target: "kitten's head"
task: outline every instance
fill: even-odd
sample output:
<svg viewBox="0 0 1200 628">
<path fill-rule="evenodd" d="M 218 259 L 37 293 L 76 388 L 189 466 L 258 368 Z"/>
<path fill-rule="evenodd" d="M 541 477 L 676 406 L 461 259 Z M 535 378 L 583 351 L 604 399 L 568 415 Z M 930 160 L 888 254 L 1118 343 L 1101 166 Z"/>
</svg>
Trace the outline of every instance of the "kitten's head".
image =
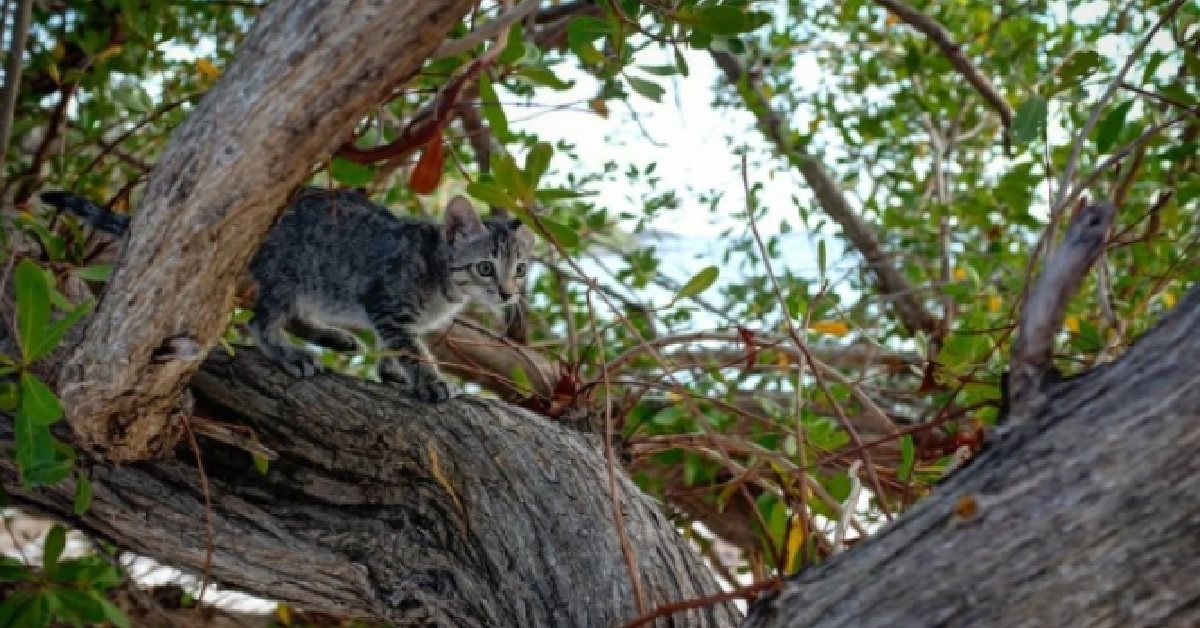
<svg viewBox="0 0 1200 628">
<path fill-rule="evenodd" d="M 514 304 L 519 296 L 529 268 L 534 242 L 533 233 L 519 221 L 481 220 L 468 200 L 461 196 L 455 196 L 445 210 L 445 235 L 451 251 L 450 267 L 452 271 L 452 279 L 463 293 L 486 306 L 497 308 Z"/>
</svg>

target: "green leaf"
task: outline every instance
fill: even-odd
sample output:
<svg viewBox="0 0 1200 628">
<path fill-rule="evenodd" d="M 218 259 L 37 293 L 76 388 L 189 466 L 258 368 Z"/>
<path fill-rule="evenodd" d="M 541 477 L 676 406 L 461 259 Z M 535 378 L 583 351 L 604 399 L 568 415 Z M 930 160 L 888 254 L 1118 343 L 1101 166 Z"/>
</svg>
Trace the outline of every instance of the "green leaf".
<svg viewBox="0 0 1200 628">
<path fill-rule="evenodd" d="M 26 474 L 37 466 L 54 462 L 54 440 L 47 426 L 34 423 L 23 412 L 18 412 L 14 419 L 14 426 L 17 442 L 16 460 L 21 469 L 26 484 L 31 486 Z"/>
<path fill-rule="evenodd" d="M 671 428 L 678 424 L 688 413 L 679 407 L 675 406 L 668 406 L 657 412 L 650 421 L 653 425 L 664 428 Z"/>
<path fill-rule="evenodd" d="M 63 414 L 63 408 L 55 393 L 46 386 L 41 380 L 31 373 L 27 371 L 20 374 L 21 392 L 20 414 L 24 416 L 37 425 L 44 426 L 49 426 L 61 418 Z"/>
<path fill-rule="evenodd" d="M 47 327 L 36 342 L 27 352 L 27 360 L 34 361 L 51 353 L 59 344 L 65 333 L 83 317 L 92 311 L 93 301 L 89 299 L 73 309 L 65 315 Z"/>
<path fill-rule="evenodd" d="M 531 198 L 532 189 L 526 183 L 525 177 L 510 154 L 496 155 L 492 160 L 492 170 L 497 182 L 511 198 L 521 201 Z"/>
<path fill-rule="evenodd" d="M 572 19 L 568 24 L 567 31 L 568 41 L 572 43 L 583 42 L 592 42 L 613 33 L 613 29 L 610 23 L 602 19 L 590 16 L 580 16 Z"/>
<path fill-rule="evenodd" d="M 517 202 L 510 198 L 505 191 L 495 184 L 480 182 L 475 182 L 468 185 L 466 190 L 469 195 L 492 206 L 500 207 L 512 210 L 518 206 Z"/>
<path fill-rule="evenodd" d="M 675 62 L 680 74 L 684 77 L 689 77 L 689 68 L 683 55 L 677 46 L 673 48 Z"/>
<path fill-rule="evenodd" d="M 43 570 L 49 575 L 53 574 L 57 567 L 66 543 L 65 529 L 60 524 L 55 524 L 48 533 L 45 539 L 43 547 Z"/>
<path fill-rule="evenodd" d="M 1080 50 L 1071 54 L 1056 71 L 1056 78 L 1051 94 L 1076 87 L 1084 80 L 1089 77 L 1104 64 L 1104 58 L 1094 50 Z"/>
<path fill-rule="evenodd" d="M 906 434 L 900 439 L 901 451 L 901 462 L 897 469 L 897 478 L 902 481 L 906 480 L 910 478 L 915 460 L 915 448 L 913 439 L 911 435 Z"/>
<path fill-rule="evenodd" d="M 708 266 L 700 271 L 683 285 L 674 298 L 673 302 L 686 298 L 697 296 L 713 285 L 719 276 L 719 269 L 715 266 Z"/>
<path fill-rule="evenodd" d="M 110 279 L 112 270 L 112 264 L 97 264 L 89 266 L 73 269 L 71 273 L 82 279 L 89 281 L 106 282 Z"/>
<path fill-rule="evenodd" d="M 35 580 L 35 575 L 32 569 L 28 566 L 14 559 L 4 556 L 0 556 L 0 582 L 23 582 Z M 0 626 L 7 625 L 0 621 Z"/>
<path fill-rule="evenodd" d="M 1104 117 L 1097 126 L 1096 137 L 1096 148 L 1101 153 L 1107 153 L 1114 145 L 1124 129 L 1126 118 L 1134 102 L 1133 100 L 1128 100 L 1117 106 Z"/>
<path fill-rule="evenodd" d="M 818 241 L 818 271 L 820 277 L 824 278 L 826 274 L 827 262 L 827 255 L 825 242 L 823 239 Z"/>
<path fill-rule="evenodd" d="M 13 411 L 18 407 L 20 399 L 19 387 L 17 383 L 9 381 L 0 382 L 0 411 L 9 412 Z"/>
<path fill-rule="evenodd" d="M 551 202 L 559 200 L 574 199 L 592 195 L 595 193 L 587 192 L 582 192 L 558 188 L 544 188 L 535 192 L 535 198 L 544 202 Z"/>
<path fill-rule="evenodd" d="M 103 598 L 97 598 L 104 610 L 104 615 L 106 620 L 118 628 L 129 628 L 130 625 L 129 620 L 123 612 L 108 600 Z"/>
<path fill-rule="evenodd" d="M 10 622 L 7 626 L 23 628 L 43 628 L 50 625 L 50 609 L 49 598 L 45 592 L 37 591 L 27 593 L 23 598 L 23 604 L 19 599 L 17 608 L 12 614 Z M 14 593 L 13 598 L 18 597 Z"/>
<path fill-rule="evenodd" d="M 721 5 L 696 7 L 687 11 L 680 11 L 676 16 L 679 21 L 700 31 L 714 35 L 735 35 L 752 31 L 770 22 L 770 14 L 762 11 L 746 11 L 739 7 L 727 5 Z"/>
<path fill-rule="evenodd" d="M 334 180 L 346 186 L 355 187 L 363 186 L 372 181 L 375 175 L 375 168 L 360 164 L 342 157 L 333 157 L 330 167 L 330 174 Z"/>
<path fill-rule="evenodd" d="M 269 471 L 269 459 L 265 456 L 259 453 L 252 452 L 251 454 L 254 465 L 257 471 L 262 475 L 267 475 Z"/>
<path fill-rule="evenodd" d="M 523 394 L 529 394 L 532 390 L 532 385 L 528 375 L 525 370 L 525 369 L 520 366 L 515 366 L 512 371 L 511 378 L 519 391 Z"/>
<path fill-rule="evenodd" d="M 508 121 L 490 78 L 487 73 L 483 73 L 479 80 L 480 104 L 483 115 L 493 135 L 502 143 L 507 142 L 510 136 Z"/>
<path fill-rule="evenodd" d="M 74 513 L 78 516 L 85 514 L 90 507 L 93 496 L 92 486 L 89 479 L 85 473 L 81 472 L 76 472 L 76 486 L 73 503 L 73 507 Z"/>
<path fill-rule="evenodd" d="M 533 65 L 529 65 L 518 68 L 512 75 L 516 77 L 523 77 L 529 79 L 529 82 L 547 87 L 556 91 L 563 91 L 569 89 L 574 85 L 574 81 L 565 81 L 561 79 L 547 66 Z"/>
<path fill-rule="evenodd" d="M 671 64 L 667 65 L 645 66 L 641 65 L 637 66 L 639 70 L 655 76 L 673 76 L 679 74 L 679 70 L 676 64 Z"/>
<path fill-rule="evenodd" d="M 29 487 L 46 486 L 56 484 L 69 476 L 75 461 L 68 459 L 53 460 L 33 465 L 23 470 L 23 480 Z"/>
<path fill-rule="evenodd" d="M 1048 111 L 1048 104 L 1045 98 L 1040 95 L 1035 94 L 1017 108 L 1010 132 L 1012 140 L 1020 145 L 1030 142 L 1039 137 L 1046 127 Z"/>
<path fill-rule="evenodd" d="M 632 89 L 642 96 L 655 102 L 661 102 L 662 97 L 666 90 L 652 81 L 630 76 L 626 76 L 627 79 Z"/>
<path fill-rule="evenodd" d="M 49 288 L 44 274 L 39 266 L 28 259 L 24 259 L 17 267 L 14 277 L 17 304 L 18 334 L 23 355 L 27 364 L 33 361 L 30 349 L 38 344 L 48 324 L 50 312 Z"/>
<path fill-rule="evenodd" d="M 18 626 L 13 622 L 16 616 L 30 600 L 32 595 L 31 591 L 23 589 L 19 589 L 9 594 L 6 598 L 0 601 L 0 626 L 7 627 Z M 9 578 L 2 578 L 1 580 L 6 580 Z"/>
<path fill-rule="evenodd" d="M 544 216 L 539 216 L 538 221 L 548 235 L 565 248 L 571 249 L 579 247 L 580 239 L 578 233 L 574 230 L 564 225 Z"/>
<path fill-rule="evenodd" d="M 537 142 L 529 151 L 526 156 L 525 165 L 525 176 L 528 186 L 533 189 L 537 189 L 538 183 L 548 168 L 550 162 L 554 153 L 553 147 L 548 142 Z"/>
<path fill-rule="evenodd" d="M 53 591 L 61 605 L 62 611 L 77 619 L 89 624 L 96 624 L 104 621 L 106 617 L 104 608 L 97 597 L 93 594 L 85 593 L 76 589 L 67 587 L 57 587 Z"/>
</svg>

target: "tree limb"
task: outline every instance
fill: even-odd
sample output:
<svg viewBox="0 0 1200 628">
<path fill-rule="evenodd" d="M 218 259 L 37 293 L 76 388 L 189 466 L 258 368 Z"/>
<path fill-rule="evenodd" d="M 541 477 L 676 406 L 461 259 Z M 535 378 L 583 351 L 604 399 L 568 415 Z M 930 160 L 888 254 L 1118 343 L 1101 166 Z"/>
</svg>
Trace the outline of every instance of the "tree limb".
<svg viewBox="0 0 1200 628">
<path fill-rule="evenodd" d="M 1200 520 L 1200 475 L 1198 471 L 1200 391 L 1200 287 L 1194 287 L 1175 309 L 1133 345 L 1122 358 L 1087 375 L 1052 386 L 1042 412 L 995 444 L 926 499 L 872 539 L 823 564 L 799 573 L 779 595 L 753 607 L 744 628 L 800 628 L 927 626 L 1151 627 L 1200 625 L 1200 552 L 1197 547 L 1196 522 Z"/>
<path fill-rule="evenodd" d="M 1022 308 L 1017 334 L 1011 349 L 1008 401 L 1012 420 L 1019 421 L 1038 409 L 1040 388 L 1051 363 L 1054 336 L 1062 326 L 1067 306 L 1077 293 L 1089 269 L 1105 249 L 1108 231 L 1117 210 L 1111 203 L 1103 202 L 1083 207 L 1074 218 L 1063 240 L 1050 256 Z"/>
<path fill-rule="evenodd" d="M 11 136 L 12 124 L 21 80 L 25 47 L 30 26 L 33 0 L 18 0 L 5 67 L 5 78 L 2 93 L 0 97 L 0 174 L 4 171 L 7 149 Z"/>
<path fill-rule="evenodd" d="M 258 473 L 246 452 L 203 440 L 203 458 L 214 502 L 215 536 L 214 579 L 231 586 L 337 616 L 368 616 L 403 626 L 551 627 L 608 628 L 636 617 L 630 584 L 613 523 L 603 455 L 577 433 L 502 403 L 464 397 L 436 407 L 412 401 L 391 387 L 333 375 L 294 381 L 251 348 L 233 357 L 215 351 L 191 383 L 200 411 L 219 420 L 248 425 L 279 455 L 265 476 Z M 173 458 L 132 465 L 96 465 L 91 470 L 95 501 L 85 517 L 72 517 L 72 483 L 31 491 L 20 488 L 11 458 L 0 459 L 0 476 L 11 498 L 69 520 L 85 532 L 169 564 L 198 572 L 205 561 L 204 503 L 191 453 L 182 449 Z M 618 473 L 625 526 L 650 603 L 656 606 L 720 592 L 710 572 L 653 503 L 622 473 Z M 736 623 L 737 611 L 727 603 L 679 616 L 689 626 L 729 627 Z M 12 447 L 12 421 L 0 420 L 0 446 Z"/>
<path fill-rule="evenodd" d="M 386 3 L 364 3 L 347 0 L 278 0 L 265 9 L 245 39 L 241 52 L 188 119 L 176 132 L 153 173 L 104 299 L 84 341 L 66 367 L 61 394 L 80 445 L 106 453 L 112 462 L 142 459 L 168 453 L 178 438 L 171 416 L 185 404 L 179 399 L 186 379 L 199 365 L 199 360 L 154 361 L 155 350 L 172 339 L 185 338 L 207 352 L 225 326 L 235 282 L 283 205 L 287 193 L 307 175 L 309 168 L 347 137 L 360 118 L 388 92 L 415 72 L 472 4 L 470 0 L 398 0 Z"/>
<path fill-rule="evenodd" d="M 952 35 L 937 21 L 901 0 L 874 0 L 902 21 L 928 37 L 942 52 L 956 69 L 980 94 L 989 105 L 998 113 L 1005 128 L 1010 127 L 1015 113 L 1008 103 L 974 64 L 963 54 L 961 46 L 953 40 Z"/>
<path fill-rule="evenodd" d="M 883 247 L 870 225 L 859 216 L 850 205 L 839 185 L 823 167 L 800 147 L 792 144 L 787 137 L 787 126 L 781 117 L 770 108 L 769 101 L 758 86 L 751 84 L 748 76 L 738 60 L 728 53 L 713 50 L 712 56 L 732 85 L 737 86 L 746 78 L 745 92 L 748 108 L 755 116 L 761 130 L 783 156 L 798 169 L 824 211 L 841 227 L 844 234 L 865 258 L 869 269 L 878 283 L 880 294 L 896 296 L 892 304 L 900 319 L 910 333 L 922 332 L 933 334 L 938 323 L 916 296 L 908 281 L 895 267 L 890 255 Z"/>
</svg>

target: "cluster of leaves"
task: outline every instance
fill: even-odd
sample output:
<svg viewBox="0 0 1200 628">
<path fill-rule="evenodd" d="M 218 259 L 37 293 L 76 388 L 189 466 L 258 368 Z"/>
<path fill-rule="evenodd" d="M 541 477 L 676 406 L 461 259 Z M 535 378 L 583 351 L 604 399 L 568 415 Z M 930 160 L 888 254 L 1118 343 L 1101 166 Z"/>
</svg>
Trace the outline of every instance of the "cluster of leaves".
<svg viewBox="0 0 1200 628">
<path fill-rule="evenodd" d="M 0 590 L 5 591 L 5 598 L 0 603 L 0 626 L 14 626 L 37 628 L 62 623 L 78 626 L 92 625 L 105 623 L 122 628 L 126 628 L 131 624 L 123 612 L 108 599 L 107 593 L 122 581 L 120 571 L 105 558 L 96 553 L 77 558 L 62 559 L 66 544 L 66 532 L 62 526 L 54 525 L 44 539 L 41 569 L 36 569 L 12 558 L 0 557 Z"/>
</svg>

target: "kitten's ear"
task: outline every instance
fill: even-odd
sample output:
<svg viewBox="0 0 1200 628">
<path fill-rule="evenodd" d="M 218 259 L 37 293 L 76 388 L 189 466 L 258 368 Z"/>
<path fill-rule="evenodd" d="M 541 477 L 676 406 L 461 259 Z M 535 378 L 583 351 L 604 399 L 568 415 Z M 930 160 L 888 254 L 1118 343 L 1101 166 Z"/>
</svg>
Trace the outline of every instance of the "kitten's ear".
<svg viewBox="0 0 1200 628">
<path fill-rule="evenodd" d="M 534 232 L 519 219 L 511 219 L 508 223 L 508 227 L 516 239 L 524 245 L 526 249 L 531 249 L 535 242 Z"/>
<path fill-rule="evenodd" d="M 474 208 L 466 198 L 460 195 L 453 198 L 447 206 L 445 212 L 445 233 L 448 242 L 453 243 L 462 238 L 468 238 L 477 237 L 487 233 L 487 229 L 480 219 Z"/>
</svg>

